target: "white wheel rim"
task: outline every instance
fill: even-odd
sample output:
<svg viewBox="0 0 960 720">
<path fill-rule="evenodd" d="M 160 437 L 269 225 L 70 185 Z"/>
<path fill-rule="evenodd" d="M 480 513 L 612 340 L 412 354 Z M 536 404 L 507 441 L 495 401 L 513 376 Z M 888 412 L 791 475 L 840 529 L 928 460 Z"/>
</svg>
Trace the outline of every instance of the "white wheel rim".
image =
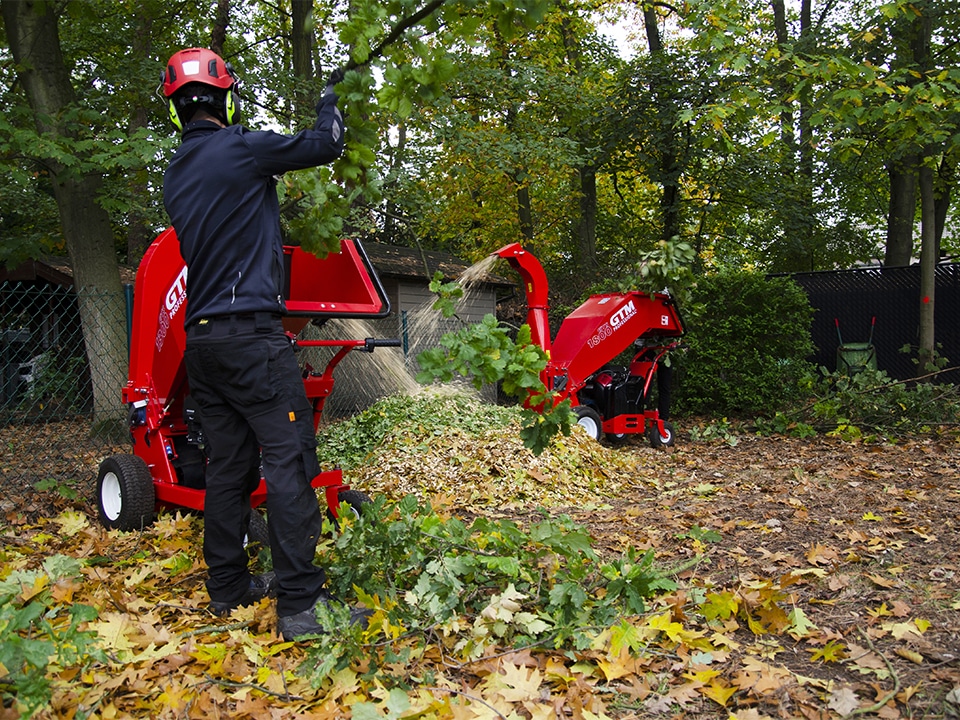
<svg viewBox="0 0 960 720">
<path fill-rule="evenodd" d="M 577 424 L 584 428 L 592 438 L 596 439 L 598 436 L 598 431 L 599 429 L 596 422 L 591 417 L 582 417 L 578 420 Z"/>
<path fill-rule="evenodd" d="M 108 472 L 103 477 L 101 485 L 101 505 L 105 516 L 111 521 L 116 521 L 121 511 L 122 503 L 122 496 L 121 487 L 118 476 L 113 472 Z"/>
</svg>

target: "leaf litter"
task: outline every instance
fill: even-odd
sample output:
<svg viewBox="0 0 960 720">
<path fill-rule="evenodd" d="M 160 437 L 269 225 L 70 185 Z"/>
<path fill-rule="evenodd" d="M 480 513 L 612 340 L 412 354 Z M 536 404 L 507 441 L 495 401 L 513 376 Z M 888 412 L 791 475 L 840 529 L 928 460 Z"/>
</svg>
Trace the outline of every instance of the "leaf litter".
<svg viewBox="0 0 960 720">
<path fill-rule="evenodd" d="M 391 667 L 389 684 L 360 663 L 339 669 L 319 684 L 302 670 L 306 649 L 276 637 L 274 607 L 267 601 L 220 619 L 207 613 L 199 516 L 167 513 L 139 534 L 104 530 L 88 502 L 48 496 L 49 517 L 34 517 L 8 506 L 0 532 L 1 586 L 12 586 L 16 608 L 40 601 L 59 645 L 45 648 L 49 701 L 35 710 L 35 717 L 302 717 L 737 718 L 942 717 L 951 691 L 960 685 L 960 543 L 958 539 L 960 443 L 955 435 L 920 437 L 902 443 L 849 443 L 825 437 L 804 440 L 744 435 L 737 442 L 690 442 L 682 433 L 672 451 L 653 450 L 636 439 L 616 448 L 594 443 L 577 428 L 538 458 L 525 451 L 510 423 L 496 429 L 443 431 L 397 425 L 346 474 L 350 483 L 371 495 L 418 494 L 464 516 L 510 517 L 522 523 L 544 515 L 566 514 L 588 531 L 597 553 L 653 549 L 661 567 L 679 568 L 677 589 L 653 599 L 646 612 L 597 630 L 590 647 L 496 647 L 471 662 L 456 662 L 437 639 Z M 32 639 L 7 622 L 0 659 L 0 685 L 11 680 L 10 645 Z M 370 649 L 392 643 L 400 659 L 404 638 L 369 638 Z M 19 716 L 9 700 L 0 718 Z M 91 607 L 89 617 L 70 608 Z"/>
</svg>

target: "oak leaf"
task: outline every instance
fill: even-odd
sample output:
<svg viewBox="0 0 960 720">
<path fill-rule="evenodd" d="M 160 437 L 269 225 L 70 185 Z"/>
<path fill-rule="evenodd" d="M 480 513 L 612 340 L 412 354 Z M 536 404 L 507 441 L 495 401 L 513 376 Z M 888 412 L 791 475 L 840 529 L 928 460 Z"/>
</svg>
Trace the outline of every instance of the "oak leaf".
<svg viewBox="0 0 960 720">
<path fill-rule="evenodd" d="M 717 703 L 722 707 L 726 707 L 727 703 L 732 695 L 739 689 L 735 686 L 726 686 L 717 679 L 713 679 L 709 685 L 699 689 L 702 694 Z"/>
<path fill-rule="evenodd" d="M 90 624 L 90 628 L 98 633 L 103 640 L 105 646 L 116 652 L 121 652 L 133 649 L 135 645 L 127 635 L 134 630 L 126 614 L 111 612 L 101 614 L 104 619 Z"/>
<path fill-rule="evenodd" d="M 490 694 L 499 696 L 507 702 L 521 702 L 539 699 L 543 676 L 537 668 L 530 669 L 507 662 L 501 665 L 501 671 L 490 675 L 480 684 L 484 689 L 484 695 Z"/>
<path fill-rule="evenodd" d="M 825 662 L 837 662 L 847 657 L 845 646 L 840 642 L 831 640 L 821 648 L 812 652 L 811 657 L 811 661 L 815 661 L 821 659 Z"/>
<path fill-rule="evenodd" d="M 625 650 L 615 657 L 611 655 L 606 659 L 602 659 L 598 660 L 597 664 L 604 676 L 608 682 L 634 674 L 636 669 L 636 663 L 630 656 L 628 652 Z"/>
<path fill-rule="evenodd" d="M 853 690 L 850 686 L 841 686 L 833 690 L 830 694 L 830 698 L 828 702 L 828 707 L 842 716 L 848 715 L 859 708 L 859 700 Z"/>
</svg>

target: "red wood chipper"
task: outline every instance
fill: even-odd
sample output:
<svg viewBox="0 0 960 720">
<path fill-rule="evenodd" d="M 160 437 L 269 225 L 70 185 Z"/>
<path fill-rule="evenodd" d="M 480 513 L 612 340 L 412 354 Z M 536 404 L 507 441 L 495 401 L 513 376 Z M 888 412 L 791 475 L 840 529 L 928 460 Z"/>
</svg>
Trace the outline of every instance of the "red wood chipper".
<svg viewBox="0 0 960 720">
<path fill-rule="evenodd" d="M 684 331 L 678 311 L 671 297 L 663 293 L 650 294 L 637 291 L 593 295 L 562 321 L 556 336 L 551 343 L 548 316 L 548 285 L 545 272 L 539 261 L 515 242 L 493 253 L 506 260 L 522 276 L 528 308 L 527 322 L 531 329 L 532 341 L 547 352 L 549 360 L 541 376 L 546 388 L 555 393 L 554 405 L 569 399 L 581 425 L 598 441 L 602 435 L 614 443 L 631 434 L 646 434 L 654 448 L 674 444 L 673 426 L 661 416 L 660 410 L 647 407 L 653 379 L 666 354 L 677 346 Z M 627 367 L 609 364 L 633 345 L 636 351 Z"/>
<path fill-rule="evenodd" d="M 190 399 L 183 355 L 186 339 L 183 322 L 185 312 L 187 268 L 181 256 L 176 235 L 171 227 L 159 235 L 148 249 L 137 271 L 132 321 L 128 380 L 122 391 L 133 444 L 133 453 L 109 456 L 100 463 L 97 488 L 100 521 L 107 527 L 133 531 L 150 523 L 159 507 L 204 510 L 205 464 L 202 423 Z M 335 367 L 353 350 L 372 352 L 376 347 L 399 346 L 399 339 L 308 340 L 298 337 L 308 324 L 332 318 L 375 318 L 389 315 L 391 305 L 375 272 L 359 242 L 343 240 L 341 251 L 320 259 L 298 247 L 285 247 L 285 296 L 287 313 L 282 323 L 295 347 L 329 347 L 334 353 L 324 369 L 318 372 L 308 365 L 303 368 L 303 381 L 307 397 L 313 404 L 315 430 L 319 422 L 325 401 L 333 389 Z M 355 508 L 368 498 L 344 483 L 340 468 L 322 471 L 311 484 L 324 492 L 328 510 L 335 517 L 342 501 Z M 267 485 L 263 479 L 251 498 L 252 508 L 264 503 Z M 252 513 L 251 536 L 266 530 L 252 528 L 253 522 L 263 522 L 259 513 Z"/>
</svg>

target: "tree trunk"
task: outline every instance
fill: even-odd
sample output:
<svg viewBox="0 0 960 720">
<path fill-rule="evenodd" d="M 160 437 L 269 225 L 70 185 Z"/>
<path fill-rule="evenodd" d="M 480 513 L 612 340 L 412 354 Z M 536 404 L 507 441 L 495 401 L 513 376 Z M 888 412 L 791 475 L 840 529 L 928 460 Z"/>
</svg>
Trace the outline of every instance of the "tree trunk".
<svg viewBox="0 0 960 720">
<path fill-rule="evenodd" d="M 668 73 L 667 60 L 664 56 L 662 40 L 659 30 L 657 13 L 653 4 L 644 5 L 644 22 L 649 51 L 654 64 L 654 68 L 650 83 L 650 94 L 654 101 L 659 119 L 659 137 L 657 141 L 659 156 L 659 182 L 661 186 L 660 211 L 661 229 L 661 240 L 669 242 L 680 234 L 680 182 L 683 172 L 679 155 L 679 143 L 676 130 L 678 111 L 675 101 L 669 94 L 669 90 L 664 91 L 658 78 L 658 73 Z"/>
<path fill-rule="evenodd" d="M 149 223 L 137 205 L 126 218 L 126 264 L 137 265 L 152 241 L 155 234 Z M 134 30 L 131 51 L 131 56 L 139 61 L 148 61 L 152 56 L 152 35 L 153 23 L 151 18 L 139 4 L 135 6 Z M 133 196 L 146 200 L 150 195 L 148 184 L 148 173 L 145 167 L 129 170 L 129 185 Z M 133 109 L 129 123 L 129 131 L 131 135 L 139 129 L 147 127 L 148 119 L 146 107 L 141 104 Z"/>
<path fill-rule="evenodd" d="M 934 174 L 932 168 L 925 164 L 918 170 L 921 201 L 921 242 L 920 317 L 919 358 L 918 375 L 924 375 L 930 371 L 929 365 L 934 360 L 935 350 L 934 316 L 935 284 L 935 275 L 937 260 L 936 225 L 936 215 L 934 193 Z"/>
<path fill-rule="evenodd" d="M 937 257 L 940 258 L 940 247 L 951 201 L 952 187 L 956 179 L 954 165 L 944 156 L 939 165 L 937 175 L 937 184 L 935 188 L 935 210 Z"/>
<path fill-rule="evenodd" d="M 780 115 L 780 133 L 781 141 L 787 149 L 784 156 L 784 173 L 787 178 L 792 178 L 795 171 L 796 151 L 796 137 L 794 125 L 793 111 L 789 103 L 785 103 Z M 774 30 L 779 48 L 785 48 L 790 40 L 788 33 L 784 0 L 772 0 L 772 7 L 774 15 Z M 778 82 L 779 93 L 782 99 L 789 97 L 792 91 L 792 86 L 786 77 Z"/>
<path fill-rule="evenodd" d="M 921 164 L 920 147 L 905 153 L 900 157 L 890 160 L 887 167 L 890 180 L 890 195 L 887 232 L 887 243 L 884 266 L 903 266 L 909 264 L 913 248 L 913 228 L 916 212 L 917 176 Z M 908 86 L 913 87 L 919 82 L 923 72 L 930 65 L 930 38 L 932 31 L 932 19 L 929 12 L 929 4 L 923 0 L 918 0 L 914 5 L 917 12 L 909 13 L 909 19 L 893 24 L 891 31 L 897 43 L 910 49 L 905 57 L 896 57 L 895 66 L 917 68 L 921 73 L 911 72 L 905 81 Z"/>
<path fill-rule="evenodd" d="M 226 31 L 229 24 L 230 8 L 230 0 L 217 0 L 217 4 L 213 27 L 211 33 L 211 40 L 210 49 L 219 55 L 223 56 L 223 47 L 226 37 Z"/>
<path fill-rule="evenodd" d="M 308 116 L 313 108 L 316 99 L 304 89 L 310 86 L 308 81 L 314 79 L 313 56 L 313 50 L 316 45 L 312 19 L 313 13 L 313 0 L 292 0 L 292 50 L 294 75 L 299 80 L 295 97 L 295 110 L 299 116 Z"/>
<path fill-rule="evenodd" d="M 72 172 L 51 158 L 38 158 L 50 171 L 66 244 L 72 261 L 86 352 L 93 385 L 95 430 L 110 431 L 114 425 L 121 426 L 125 415 L 119 400 L 121 390 L 126 381 L 127 356 L 124 301 L 114 249 L 114 239 L 107 212 L 96 203 L 101 184 L 99 175 Z M 68 141 L 78 136 L 77 128 L 59 120 L 76 101 L 68 70 L 62 56 L 57 21 L 52 3 L 41 0 L 2 0 L 1 6 L 7 37 L 38 131 Z"/>
<path fill-rule="evenodd" d="M 596 171 L 594 167 L 581 167 L 579 171 L 580 185 L 580 212 L 577 225 L 579 258 L 583 267 L 588 270 L 592 270 L 597 267 L 596 248 L 596 222 L 597 194 Z"/>
<path fill-rule="evenodd" d="M 597 186 L 596 182 L 597 163 L 588 161 L 581 167 L 577 168 L 576 177 L 572 182 L 580 186 L 574 190 L 579 194 L 579 213 L 575 225 L 577 234 L 576 239 L 579 261 L 584 269 L 591 273 L 599 266 L 596 251 Z M 567 60 L 576 76 L 583 75 L 583 64 L 581 46 L 572 27 L 571 19 L 576 15 L 573 9 L 563 6 L 564 14 L 561 24 L 561 34 Z M 581 147 L 591 147 L 597 144 L 596 138 L 584 127 L 576 139 Z"/>
<path fill-rule="evenodd" d="M 886 248 L 884 262 L 884 267 L 896 267 L 909 265 L 913 249 L 913 230 L 916 208 L 917 180 L 917 155 L 911 155 L 903 161 L 888 166 L 888 174 L 890 181 L 890 193 L 888 213 Z"/>
<path fill-rule="evenodd" d="M 815 226 L 813 200 L 814 174 L 814 147 L 813 132 L 810 120 L 812 111 L 809 91 L 804 90 L 799 97 L 798 125 L 799 129 L 799 177 L 797 178 L 799 203 L 802 209 L 803 226 L 810 228 Z M 819 50 L 816 46 L 816 36 L 813 30 L 811 16 L 811 0 L 801 0 L 801 18 L 799 44 L 804 52 L 812 54 Z M 809 247 L 814 238 L 807 236 L 804 240 L 804 246 Z"/>
<path fill-rule="evenodd" d="M 517 192 L 518 217 L 521 235 L 527 243 L 531 242 L 534 236 L 533 215 L 528 184 L 518 185 Z"/>
</svg>

